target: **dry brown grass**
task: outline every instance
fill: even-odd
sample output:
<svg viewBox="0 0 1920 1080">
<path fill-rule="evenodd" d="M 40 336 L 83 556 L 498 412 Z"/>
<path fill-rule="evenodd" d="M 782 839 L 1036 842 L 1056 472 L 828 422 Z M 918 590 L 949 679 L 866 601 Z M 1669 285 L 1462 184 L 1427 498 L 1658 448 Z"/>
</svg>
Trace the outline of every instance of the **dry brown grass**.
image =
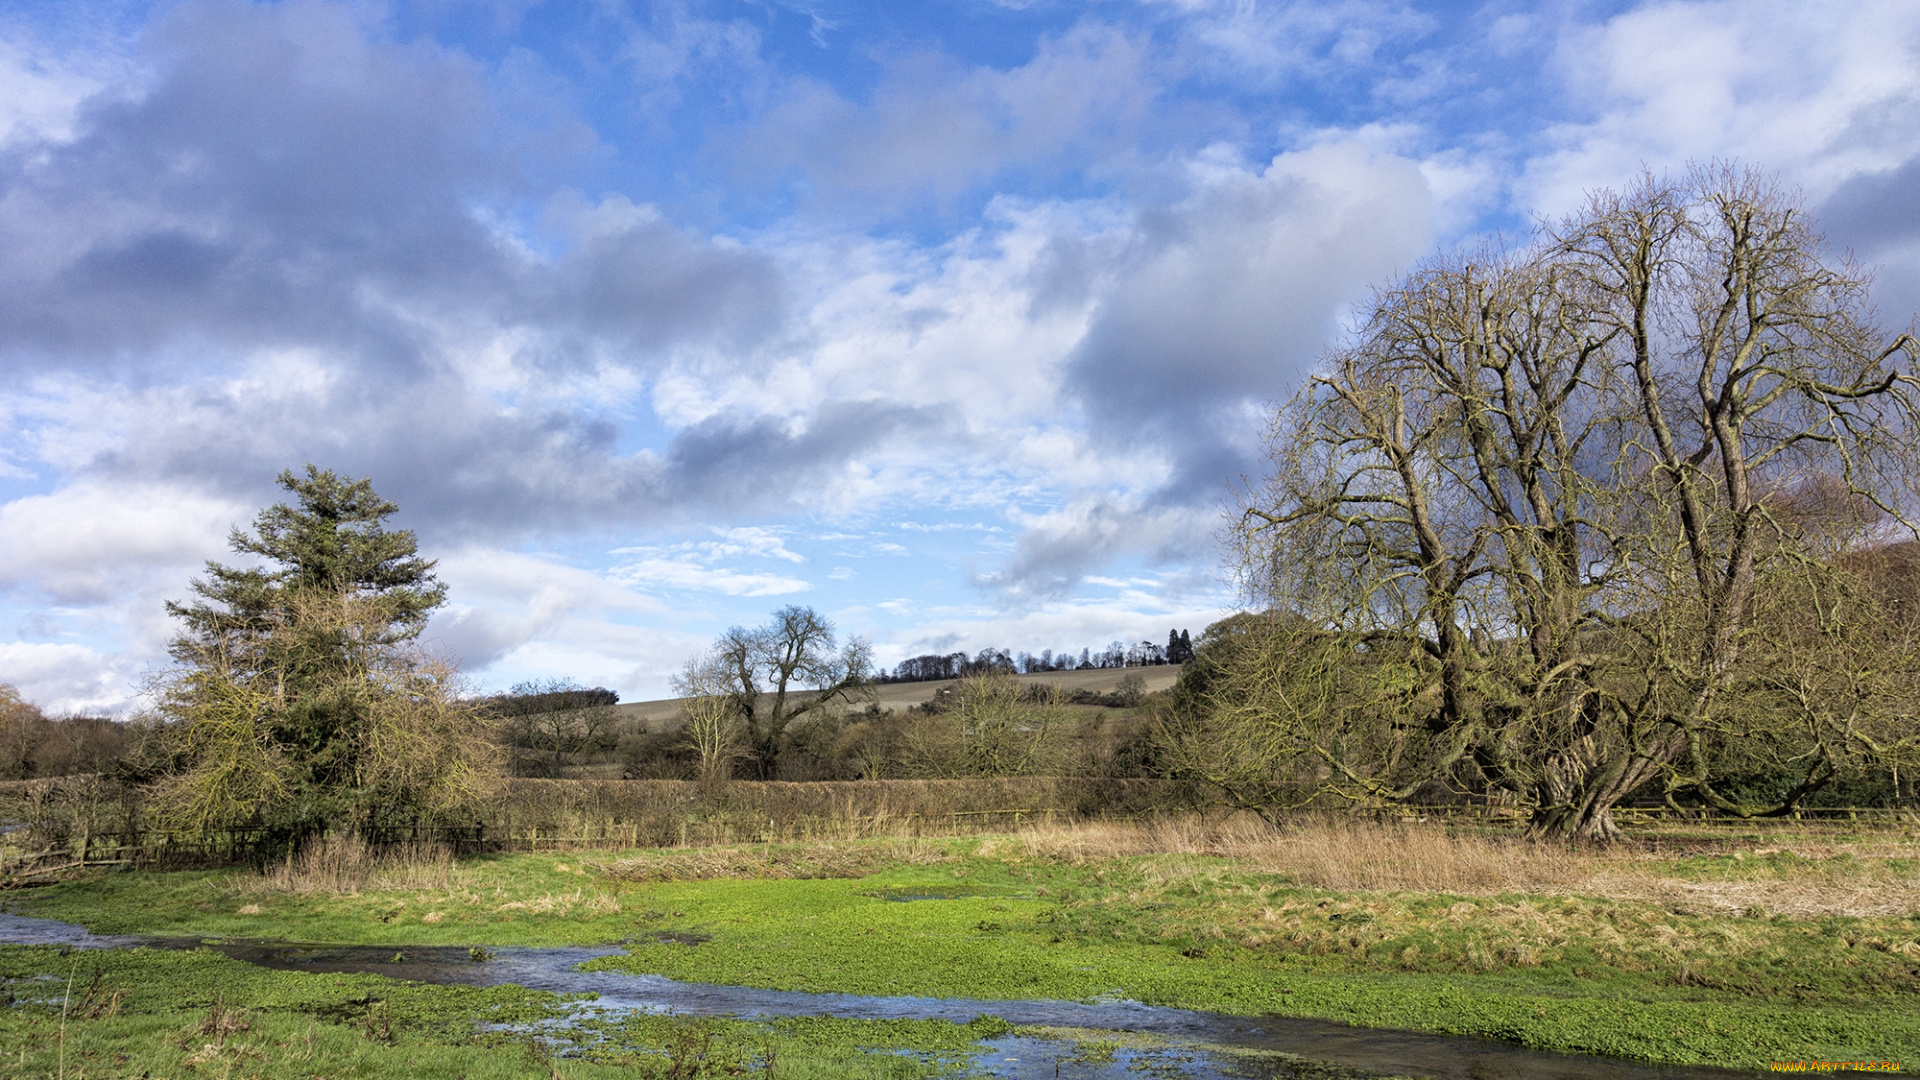
<svg viewBox="0 0 1920 1080">
<path fill-rule="evenodd" d="M 329 835 L 306 845 L 292 859 L 258 873 L 236 877 L 232 890 L 241 895 L 272 894 L 306 894 L 347 895 L 367 891 L 410 890 L 446 890 L 460 883 L 463 878 L 450 849 L 439 843 L 409 842 L 374 851 L 357 834 Z"/>
<path fill-rule="evenodd" d="M 498 912 L 519 911 L 535 915 L 556 915 L 564 917 L 573 914 L 576 908 L 586 915 L 593 916 L 618 913 L 622 908 L 617 898 L 601 893 L 588 894 L 585 888 L 578 888 L 570 892 L 560 893 L 548 892 L 536 898 L 506 902 L 493 909 Z"/>
<path fill-rule="evenodd" d="M 1694 913 L 1783 915 L 1795 918 L 1835 916 L 1862 917 L 1898 917 L 1920 913 L 1920 879 L 1910 872 L 1901 873 L 1883 865 L 1867 865 L 1844 874 L 1818 873 L 1751 880 L 1697 881 L 1652 873 L 1643 868 L 1637 873 L 1600 873 L 1582 884 L 1581 893 L 1650 902 L 1673 910 Z"/>
<path fill-rule="evenodd" d="M 1025 829 L 1010 840 L 983 843 L 983 855 L 1000 851 L 1032 858 L 1080 863 L 1127 856 L 1210 856 L 1234 859 L 1255 872 L 1279 874 L 1300 885 L 1344 892 L 1428 892 L 1474 896 L 1520 893 L 1585 896 L 1652 903 L 1672 910 L 1804 917 L 1906 915 L 1920 911 L 1920 875 L 1888 865 L 1886 859 L 1920 857 L 1920 841 L 1885 835 L 1853 841 L 1812 838 L 1769 845 L 1730 880 L 1704 880 L 1674 872 L 1670 858 L 1641 847 L 1590 848 L 1445 828 L 1433 824 L 1381 822 L 1355 818 L 1318 818 L 1276 828 L 1248 814 L 1220 820 L 1194 816 L 1130 822 L 1095 822 Z M 1706 853 L 1736 857 L 1735 868 L 1753 854 L 1732 841 Z M 1810 861 L 1782 866 L 1764 859 L 1785 849 Z"/>
<path fill-rule="evenodd" d="M 728 847 L 677 849 L 622 859 L 596 867 L 607 878 L 629 881 L 703 880 L 719 878 L 792 878 L 807 879 L 863 877 L 890 865 L 921 865 L 952 860 L 954 856 L 943 848 L 914 839 L 899 839 L 889 842 L 856 843 L 824 841 L 794 847 Z"/>
</svg>

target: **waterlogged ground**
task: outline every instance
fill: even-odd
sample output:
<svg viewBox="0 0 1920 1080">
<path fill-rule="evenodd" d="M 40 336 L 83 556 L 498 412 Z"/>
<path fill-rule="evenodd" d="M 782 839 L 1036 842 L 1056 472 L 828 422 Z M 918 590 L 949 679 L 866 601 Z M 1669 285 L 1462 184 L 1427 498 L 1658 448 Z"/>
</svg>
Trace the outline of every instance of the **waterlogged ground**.
<svg viewBox="0 0 1920 1080">
<path fill-rule="evenodd" d="M 1118 1000 L 1250 1016 L 1293 1016 L 1488 1038 L 1542 1050 L 1755 1070 L 1773 1061 L 1866 1060 L 1920 1062 L 1920 918 L 1881 899 L 1908 887 L 1915 870 L 1904 857 L 1727 852 L 1659 861 L 1661 880 L 1706 890 L 1737 884 L 1757 900 L 1736 911 L 1548 887 L 1536 891 L 1328 890 L 1271 861 L 1192 854 L 1111 854 L 1075 846 L 989 838 L 697 852 L 503 858 L 375 872 L 358 891 L 302 891 L 302 882 L 232 873 L 114 874 L 9 896 L 14 911 L 69 920 L 102 932 L 483 948 L 624 943 L 587 967 L 763 989 L 938 998 Z M 212 951 L 93 952 L 0 948 L 0 972 L 18 1004 L 0 1019 L 0 1075 L 59 1067 L 48 1054 L 67 980 L 75 981 L 62 1045 L 95 1076 L 300 1075 L 590 1076 L 603 1067 L 665 1071 L 699 1058 L 707 1072 L 837 1076 L 1022 1075 L 1020 1057 L 1060 1064 L 1064 1075 L 1299 1075 L 1310 1067 L 1292 1059 L 1218 1056 L 1121 1034 L 991 1030 L 951 1020 L 706 1020 L 612 1013 L 554 1043 L 528 1038 L 578 1011 L 559 995 L 509 988 L 427 986 L 366 975 L 263 970 Z M 1808 914 L 1769 914 L 1767 898 L 1789 898 Z"/>
<path fill-rule="evenodd" d="M 1004 1020 L 1007 1003 L 807 995 L 676 983 L 656 977 L 579 972 L 575 964 L 591 949 L 506 947 L 480 954 L 443 947 L 295 946 L 186 939 L 99 939 L 64 924 L 0 914 L 0 940 L 42 937 L 67 940 L 73 947 L 0 947 L 0 976 L 8 990 L 4 1075 L 117 1076 L 593 1076 L 1004 1077 L 1013 1080 L 1118 1080 L 1149 1075 L 1176 1080 L 1383 1075 L 1331 1067 L 1262 1046 L 1219 1047 L 1193 1036 Z M 1016 1011 L 1043 1020 L 1060 1011 L 1180 1014 L 1136 1006 L 1087 1006 L 1035 1002 Z M 1563 1075 L 1607 1080 L 1621 1076 L 1606 1068 Z M 543 987 L 589 984 L 595 993 L 560 993 Z M 1462 1068 L 1451 1075 L 1529 1075 Z"/>
</svg>

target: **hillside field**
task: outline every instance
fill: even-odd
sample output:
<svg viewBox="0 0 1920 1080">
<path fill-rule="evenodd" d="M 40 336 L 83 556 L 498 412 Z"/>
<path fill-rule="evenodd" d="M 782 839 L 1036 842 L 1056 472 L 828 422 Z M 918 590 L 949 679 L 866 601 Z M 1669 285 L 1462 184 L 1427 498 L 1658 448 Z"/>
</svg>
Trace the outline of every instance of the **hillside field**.
<svg viewBox="0 0 1920 1080">
<path fill-rule="evenodd" d="M 1178 679 L 1181 669 L 1177 664 L 1156 666 L 1049 672 L 1017 676 L 1022 682 L 1042 686 L 1055 686 L 1068 693 L 1078 690 L 1104 694 L 1114 692 L 1128 675 L 1141 677 L 1147 694 L 1170 689 Z M 679 727 L 681 698 L 619 704 L 613 707 L 624 729 L 657 733 L 675 730 Z M 905 711 L 930 700 L 942 691 L 954 689 L 961 680 L 876 684 L 876 703 L 887 712 Z"/>
</svg>

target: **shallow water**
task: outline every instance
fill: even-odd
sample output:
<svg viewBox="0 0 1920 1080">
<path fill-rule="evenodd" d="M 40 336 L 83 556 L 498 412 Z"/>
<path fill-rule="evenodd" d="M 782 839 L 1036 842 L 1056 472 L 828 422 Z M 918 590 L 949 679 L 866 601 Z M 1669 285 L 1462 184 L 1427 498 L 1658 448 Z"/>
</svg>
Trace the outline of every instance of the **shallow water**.
<svg viewBox="0 0 1920 1080">
<path fill-rule="evenodd" d="M 1016 1025 L 1141 1033 L 1173 1041 L 1174 1049 L 1119 1049 L 1112 1062 L 1076 1062 L 1073 1041 L 1008 1037 L 984 1043 L 978 1066 L 994 1076 L 1099 1078 L 1156 1075 L 1200 1079 L 1293 1074 L 1289 1068 L 1206 1054 L 1207 1046 L 1285 1054 L 1364 1072 L 1463 1080 L 1719 1080 L 1744 1074 L 1717 1069 L 1665 1067 L 1586 1056 L 1545 1054 L 1491 1041 L 1278 1017 L 1253 1018 L 1152 1006 L 1129 1001 L 982 1000 L 796 992 L 679 982 L 655 975 L 577 970 L 584 961 L 623 953 L 621 947 L 499 948 L 477 963 L 463 946 L 338 946 L 267 941 L 95 935 L 63 922 L 0 913 L 0 943 L 63 945 L 76 948 L 132 947 L 212 948 L 236 959 L 277 970 L 376 974 L 431 983 L 482 986 L 512 984 L 540 990 L 599 995 L 591 1009 L 758 1018 L 817 1016 L 860 1019 L 937 1019 L 963 1023 L 983 1014 L 999 1016 Z"/>
</svg>

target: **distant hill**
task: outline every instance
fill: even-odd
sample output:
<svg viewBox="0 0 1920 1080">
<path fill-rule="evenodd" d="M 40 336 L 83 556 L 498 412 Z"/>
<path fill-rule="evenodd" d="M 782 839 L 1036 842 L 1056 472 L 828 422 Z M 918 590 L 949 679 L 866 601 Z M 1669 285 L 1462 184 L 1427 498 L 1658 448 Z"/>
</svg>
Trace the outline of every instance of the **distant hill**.
<svg viewBox="0 0 1920 1080">
<path fill-rule="evenodd" d="M 1066 691 L 1085 690 L 1097 693 L 1109 693 L 1119 688 L 1121 681 L 1129 676 L 1140 676 L 1148 693 L 1169 689 L 1179 677 L 1181 667 L 1172 665 L 1049 672 L 1014 676 L 1024 683 L 1058 686 Z M 660 732 L 673 730 L 679 726 L 680 698 L 626 703 L 612 707 L 624 728 Z M 879 684 L 876 688 L 879 706 L 890 712 L 904 711 L 931 699 L 943 690 L 955 687 L 960 680 Z"/>
</svg>

